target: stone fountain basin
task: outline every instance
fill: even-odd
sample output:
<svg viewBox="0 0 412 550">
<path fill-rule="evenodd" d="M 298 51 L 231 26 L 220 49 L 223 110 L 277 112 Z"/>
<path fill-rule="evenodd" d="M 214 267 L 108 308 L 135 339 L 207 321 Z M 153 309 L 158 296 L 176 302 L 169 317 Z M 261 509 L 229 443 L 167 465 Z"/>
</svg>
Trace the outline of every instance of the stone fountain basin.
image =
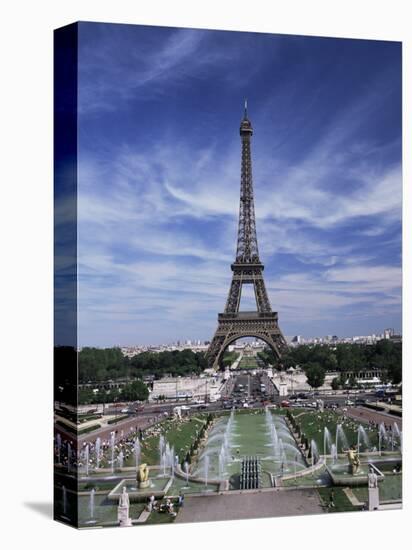
<svg viewBox="0 0 412 550">
<path fill-rule="evenodd" d="M 378 482 L 381 482 L 385 476 L 376 466 L 376 465 L 370 462 L 361 462 L 359 470 L 356 474 L 350 474 L 348 464 L 342 463 L 332 466 L 326 464 L 326 468 L 335 486 L 349 486 L 354 487 L 368 484 L 368 479 L 369 467 L 373 468 L 378 477 Z"/>
<path fill-rule="evenodd" d="M 155 478 L 149 478 L 150 486 L 143 489 L 139 489 L 135 480 L 127 479 L 122 479 L 112 490 L 107 497 L 109 500 L 118 501 L 125 485 L 131 502 L 146 500 L 152 495 L 156 498 L 163 498 L 173 482 L 173 478 L 169 477 L 165 478 L 159 477 Z"/>
</svg>

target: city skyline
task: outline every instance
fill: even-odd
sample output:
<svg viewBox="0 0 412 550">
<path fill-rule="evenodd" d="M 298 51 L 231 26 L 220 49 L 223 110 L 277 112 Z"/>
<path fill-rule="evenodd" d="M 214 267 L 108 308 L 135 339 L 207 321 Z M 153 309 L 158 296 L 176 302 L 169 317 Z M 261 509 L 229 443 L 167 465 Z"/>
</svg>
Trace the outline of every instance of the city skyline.
<svg viewBox="0 0 412 550">
<path fill-rule="evenodd" d="M 79 186 L 78 213 L 79 230 L 79 345 L 111 346 L 118 342 L 156 343 L 184 339 L 189 324 L 193 339 L 210 340 L 215 329 L 216 315 L 224 306 L 231 277 L 230 265 L 235 255 L 240 179 L 240 149 L 238 129 L 246 96 L 254 132 L 252 151 L 258 243 L 269 295 L 283 332 L 288 335 L 338 334 L 342 335 L 380 333 L 386 325 L 401 330 L 401 45 L 390 42 L 127 26 L 95 25 L 79 24 Z"/>
<path fill-rule="evenodd" d="M 398 334 L 393 328 L 386 328 L 376 333 L 366 334 L 337 335 L 333 334 L 323 334 L 304 336 L 299 334 L 291 335 L 285 335 L 285 338 L 290 342 L 295 338 L 299 339 L 301 343 L 312 343 L 316 342 L 323 343 L 336 341 L 340 343 L 343 341 L 349 341 L 356 342 L 364 339 L 369 340 L 389 339 L 389 335 L 385 335 L 388 331 L 397 339 L 402 337 L 402 333 Z M 183 337 L 174 341 L 168 341 L 158 342 L 151 344 L 145 344 L 137 342 L 118 342 L 111 347 L 125 348 L 154 348 L 158 347 L 187 346 L 203 346 L 211 342 L 208 339 L 204 340 L 196 338 L 191 338 Z M 261 339 L 253 337 L 246 337 L 237 339 L 235 344 L 241 343 L 242 344 L 249 340 L 259 342 L 263 345 L 267 345 Z M 106 346 L 90 346 L 103 349 Z M 85 345 L 81 347 L 91 347 Z"/>
</svg>

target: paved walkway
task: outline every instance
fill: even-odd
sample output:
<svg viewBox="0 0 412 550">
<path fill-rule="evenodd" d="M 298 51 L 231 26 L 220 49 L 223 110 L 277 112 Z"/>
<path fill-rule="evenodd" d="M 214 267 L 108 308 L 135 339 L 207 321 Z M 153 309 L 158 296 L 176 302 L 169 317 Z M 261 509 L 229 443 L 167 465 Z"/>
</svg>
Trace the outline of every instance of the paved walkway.
<svg viewBox="0 0 412 550">
<path fill-rule="evenodd" d="M 321 513 L 323 512 L 317 491 L 311 490 L 284 490 L 255 493 L 251 492 L 237 493 L 228 493 L 221 495 L 190 497 L 186 496 L 184 507 L 180 510 L 176 519 L 177 523 L 224 520 L 262 518 Z"/>
</svg>

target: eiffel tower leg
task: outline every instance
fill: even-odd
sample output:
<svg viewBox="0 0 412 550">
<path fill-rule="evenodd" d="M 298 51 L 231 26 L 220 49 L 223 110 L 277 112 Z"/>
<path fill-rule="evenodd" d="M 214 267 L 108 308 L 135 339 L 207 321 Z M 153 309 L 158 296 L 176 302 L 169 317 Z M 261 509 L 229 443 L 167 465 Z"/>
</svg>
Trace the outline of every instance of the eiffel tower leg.
<svg viewBox="0 0 412 550">
<path fill-rule="evenodd" d="M 282 333 L 278 333 L 271 336 L 271 337 L 274 343 L 274 345 L 278 351 L 278 358 L 280 359 L 282 355 L 288 352 L 289 348 L 285 339 Z"/>
<path fill-rule="evenodd" d="M 216 371 L 219 367 L 219 363 L 218 363 L 222 350 L 225 339 L 224 336 L 219 336 L 215 335 L 212 340 L 209 346 L 206 356 L 209 368 L 214 368 Z"/>
</svg>

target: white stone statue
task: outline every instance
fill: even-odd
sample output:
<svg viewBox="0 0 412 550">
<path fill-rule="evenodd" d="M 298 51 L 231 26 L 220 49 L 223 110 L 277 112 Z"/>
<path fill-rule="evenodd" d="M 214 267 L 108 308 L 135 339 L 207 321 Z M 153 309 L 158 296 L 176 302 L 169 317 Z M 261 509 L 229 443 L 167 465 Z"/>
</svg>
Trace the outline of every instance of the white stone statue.
<svg viewBox="0 0 412 550">
<path fill-rule="evenodd" d="M 119 506 L 126 507 L 130 507 L 130 503 L 129 496 L 128 494 L 125 486 L 123 486 L 123 489 L 119 499 Z"/>
<path fill-rule="evenodd" d="M 369 488 L 377 488 L 378 481 L 378 477 L 376 473 L 372 470 L 371 470 L 368 475 L 368 484 Z"/>
<path fill-rule="evenodd" d="M 371 467 L 368 476 L 368 508 L 370 511 L 379 509 L 380 502 L 379 501 L 379 494 L 378 477 L 375 471 Z"/>
<path fill-rule="evenodd" d="M 155 498 L 154 495 L 151 495 L 149 498 L 147 506 L 147 510 L 148 512 L 152 512 L 154 507 Z"/>
<path fill-rule="evenodd" d="M 129 496 L 124 485 L 122 492 L 119 498 L 118 513 L 118 520 L 121 527 L 131 526 L 132 522 L 129 516 L 129 511 L 130 505 Z"/>
</svg>

